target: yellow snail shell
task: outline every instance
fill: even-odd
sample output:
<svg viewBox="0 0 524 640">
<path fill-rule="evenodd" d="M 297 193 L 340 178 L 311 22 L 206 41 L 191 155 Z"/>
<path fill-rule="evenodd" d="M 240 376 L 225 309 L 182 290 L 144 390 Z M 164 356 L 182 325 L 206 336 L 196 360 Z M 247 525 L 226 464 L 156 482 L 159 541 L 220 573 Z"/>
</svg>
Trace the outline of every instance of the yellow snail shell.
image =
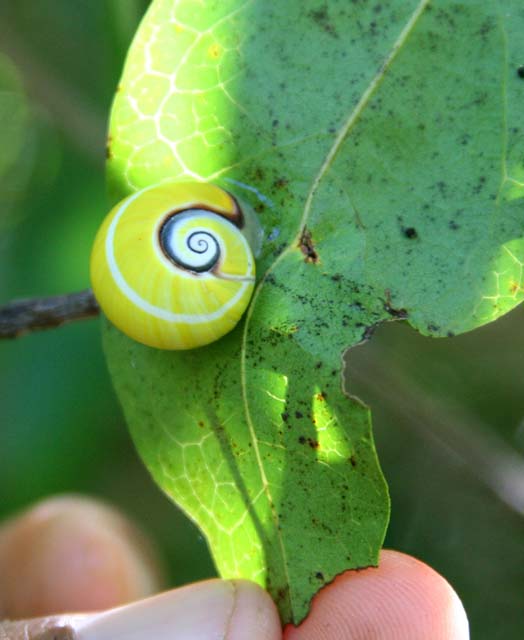
<svg viewBox="0 0 524 640">
<path fill-rule="evenodd" d="M 195 182 L 172 182 L 146 188 L 126 198 L 111 211 L 98 231 L 92 251 L 90 268 L 93 291 L 102 310 L 112 323 L 130 337 L 146 345 L 162 349 L 189 349 L 212 343 L 233 329 L 249 304 L 255 281 L 255 262 L 249 242 L 243 232 L 246 224 L 245 216 L 234 197 L 215 185 Z"/>
</svg>

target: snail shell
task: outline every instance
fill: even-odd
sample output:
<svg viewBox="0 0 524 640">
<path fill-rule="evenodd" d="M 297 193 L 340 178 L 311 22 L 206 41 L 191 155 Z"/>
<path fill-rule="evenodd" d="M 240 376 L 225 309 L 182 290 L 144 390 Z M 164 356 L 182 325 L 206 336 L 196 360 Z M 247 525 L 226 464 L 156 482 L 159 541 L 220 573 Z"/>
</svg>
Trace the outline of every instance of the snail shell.
<svg viewBox="0 0 524 640">
<path fill-rule="evenodd" d="M 112 323 L 130 337 L 146 345 L 162 349 L 189 349 L 212 343 L 233 329 L 249 304 L 255 282 L 255 262 L 250 245 L 243 232 L 246 226 L 245 216 L 234 197 L 217 186 L 195 182 L 175 182 L 146 188 L 126 198 L 111 211 L 98 231 L 91 255 L 91 280 L 94 293 L 102 310 Z"/>
</svg>

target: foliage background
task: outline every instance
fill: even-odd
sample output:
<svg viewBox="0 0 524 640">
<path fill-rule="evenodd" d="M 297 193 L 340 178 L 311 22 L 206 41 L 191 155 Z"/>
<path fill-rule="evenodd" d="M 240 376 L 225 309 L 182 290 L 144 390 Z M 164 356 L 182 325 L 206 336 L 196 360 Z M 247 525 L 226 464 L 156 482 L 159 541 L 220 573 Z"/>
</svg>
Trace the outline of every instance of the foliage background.
<svg viewBox="0 0 524 640">
<path fill-rule="evenodd" d="M 524 369 L 524 308 L 519 308 L 500 321 L 464 336 L 438 340 L 423 338 L 399 322 L 380 328 L 371 342 L 348 353 L 348 387 L 372 406 L 378 452 L 392 493 L 393 516 L 386 544 L 423 559 L 448 578 L 463 599 L 470 618 L 473 638 L 521 638 L 524 628 L 524 401 L 522 373 Z M 144 0 L 21 0 L 0 5 L 0 304 L 14 298 L 64 293 L 88 287 L 88 255 L 96 229 L 107 209 L 104 178 L 105 121 L 129 41 L 148 1 Z M 38 499 L 56 492 L 83 492 L 109 501 L 126 511 L 155 539 L 168 566 L 169 586 L 214 575 L 203 538 L 155 487 L 136 456 L 112 390 L 101 350 L 98 321 L 88 321 L 0 344 L 0 516 L 6 516 Z"/>
</svg>

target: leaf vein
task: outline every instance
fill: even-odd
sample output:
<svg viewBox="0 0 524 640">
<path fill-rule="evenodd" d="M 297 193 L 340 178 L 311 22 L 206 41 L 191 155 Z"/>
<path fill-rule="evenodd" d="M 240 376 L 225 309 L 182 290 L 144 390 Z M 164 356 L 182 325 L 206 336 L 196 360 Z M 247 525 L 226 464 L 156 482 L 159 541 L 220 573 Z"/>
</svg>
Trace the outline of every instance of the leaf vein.
<svg viewBox="0 0 524 640">
<path fill-rule="evenodd" d="M 273 501 L 258 444 L 255 428 L 251 414 L 247 393 L 246 370 L 246 356 L 247 334 L 256 301 L 267 277 L 297 243 L 303 228 L 309 216 L 314 196 L 320 182 L 330 167 L 338 151 L 384 77 L 387 71 L 431 0 L 421 0 L 400 33 L 384 62 L 344 124 L 337 135 L 333 144 L 313 181 L 306 200 L 303 213 L 295 240 L 279 256 L 268 269 L 257 286 L 246 316 L 243 331 L 241 350 L 241 386 L 245 417 L 264 490 L 270 506 L 283 563 L 283 569 L 287 584 L 290 584 L 286 552 L 283 541 L 278 514 Z"/>
</svg>

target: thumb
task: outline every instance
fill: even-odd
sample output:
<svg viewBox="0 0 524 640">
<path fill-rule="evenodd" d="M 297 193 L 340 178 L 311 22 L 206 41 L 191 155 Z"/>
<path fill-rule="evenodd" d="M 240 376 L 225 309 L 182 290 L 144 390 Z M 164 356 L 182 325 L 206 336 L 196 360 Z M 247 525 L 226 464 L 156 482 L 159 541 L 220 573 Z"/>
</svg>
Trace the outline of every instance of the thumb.
<svg viewBox="0 0 524 640">
<path fill-rule="evenodd" d="M 151 595 L 160 590 L 162 579 L 152 547 L 137 528 L 114 509 L 92 500 L 78 496 L 61 496 L 45 500 L 14 517 L 0 527 L 0 617 L 22 619 L 66 612 L 96 611 L 110 608 Z"/>
<path fill-rule="evenodd" d="M 212 638 L 222 638 L 226 640 L 282 640 L 278 615 L 275 606 L 269 597 L 260 587 L 247 581 L 233 581 L 211 580 L 160 594 L 156 596 L 101 613 L 71 616 L 59 616 L 36 620 L 0 623 L 0 640 L 115 640 L 123 638 L 127 640 L 188 640 L 208 640 Z"/>
<path fill-rule="evenodd" d="M 428 566 L 412 557 L 395 551 L 382 551 L 378 568 L 370 568 L 358 571 L 349 571 L 339 576 L 315 596 L 309 617 L 298 627 L 287 627 L 284 637 L 288 640 L 361 640 L 371 638 L 378 640 L 469 640 L 468 622 L 463 606 L 454 590 L 444 578 Z"/>
</svg>

